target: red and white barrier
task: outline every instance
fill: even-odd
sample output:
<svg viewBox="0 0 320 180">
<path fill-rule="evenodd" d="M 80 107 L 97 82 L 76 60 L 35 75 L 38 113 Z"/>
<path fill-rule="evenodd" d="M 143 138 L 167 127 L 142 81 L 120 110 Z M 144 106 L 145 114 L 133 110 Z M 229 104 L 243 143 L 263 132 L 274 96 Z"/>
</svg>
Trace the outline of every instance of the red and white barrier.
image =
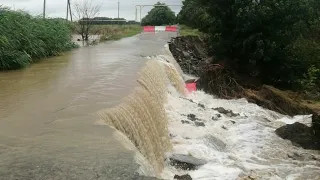
<svg viewBox="0 0 320 180">
<path fill-rule="evenodd" d="M 144 26 L 144 32 L 155 32 L 155 26 Z"/>
<path fill-rule="evenodd" d="M 166 26 L 165 31 L 168 32 L 177 32 L 177 26 Z"/>
<path fill-rule="evenodd" d="M 144 26 L 144 32 L 177 32 L 178 30 L 177 26 Z"/>
<path fill-rule="evenodd" d="M 166 26 L 155 26 L 155 31 L 158 32 L 164 32 L 166 30 Z"/>
</svg>

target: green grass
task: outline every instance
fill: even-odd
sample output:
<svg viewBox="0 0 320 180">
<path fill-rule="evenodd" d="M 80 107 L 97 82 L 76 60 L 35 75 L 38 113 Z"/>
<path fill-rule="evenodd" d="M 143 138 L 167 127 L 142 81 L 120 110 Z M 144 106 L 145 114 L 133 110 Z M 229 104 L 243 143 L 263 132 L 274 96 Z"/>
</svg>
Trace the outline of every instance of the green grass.
<svg viewBox="0 0 320 180">
<path fill-rule="evenodd" d="M 65 21 L 56 19 L 43 19 L 40 17 L 34 17 L 22 11 L 13 11 L 9 9 L 0 7 L 0 70 L 7 70 L 23 68 L 41 58 L 58 55 L 63 52 L 71 49 L 77 46 L 71 41 L 71 31 L 69 25 Z"/>
<path fill-rule="evenodd" d="M 110 27 L 112 32 L 110 35 L 109 33 L 110 37 L 106 40 L 118 40 L 124 38 L 133 36 L 140 33 L 142 31 L 142 27 L 139 25 L 119 25 L 117 26 L 113 25 L 113 27 Z"/>
<path fill-rule="evenodd" d="M 201 36 L 204 34 L 202 33 L 197 29 L 194 29 L 184 25 L 179 25 L 180 29 L 180 36 Z"/>
<path fill-rule="evenodd" d="M 100 41 L 117 40 L 121 39 L 122 38 L 130 37 L 140 33 L 142 31 L 142 27 L 139 25 L 135 25 L 129 24 L 131 25 L 92 25 L 94 26 L 90 27 L 89 34 L 92 35 L 99 35 L 101 36 Z M 74 29 L 74 33 L 77 33 L 77 29 Z"/>
</svg>

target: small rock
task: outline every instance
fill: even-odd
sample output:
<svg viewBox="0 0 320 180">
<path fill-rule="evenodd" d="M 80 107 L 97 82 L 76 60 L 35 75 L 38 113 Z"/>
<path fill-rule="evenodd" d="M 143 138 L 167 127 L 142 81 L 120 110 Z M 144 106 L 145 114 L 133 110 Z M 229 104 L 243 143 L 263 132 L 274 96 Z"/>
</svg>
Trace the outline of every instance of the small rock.
<svg viewBox="0 0 320 180">
<path fill-rule="evenodd" d="M 224 126 L 221 127 L 226 130 L 228 129 Z"/>
<path fill-rule="evenodd" d="M 179 180 L 192 180 L 191 176 L 187 174 L 186 175 L 178 176 L 180 175 L 176 175 L 175 174 L 174 179 Z"/>
<path fill-rule="evenodd" d="M 214 108 L 214 110 L 218 111 L 220 113 L 224 114 L 228 113 L 228 111 L 221 107 L 217 107 L 219 108 Z"/>
<path fill-rule="evenodd" d="M 312 118 L 312 126 L 314 135 L 320 139 L 320 112 L 316 113 L 313 113 Z"/>
<path fill-rule="evenodd" d="M 212 120 L 216 121 L 220 119 L 219 118 L 222 116 L 219 114 L 217 114 L 213 116 L 212 119 Z"/>
<path fill-rule="evenodd" d="M 173 138 L 177 136 L 170 133 L 170 138 Z"/>
<path fill-rule="evenodd" d="M 203 108 L 204 110 L 205 108 L 205 106 L 203 104 L 199 103 L 198 106 L 199 107 Z"/>
<path fill-rule="evenodd" d="M 253 176 L 247 176 L 243 177 L 237 179 L 239 180 L 257 180 L 257 177 Z"/>
<path fill-rule="evenodd" d="M 201 166 L 207 163 L 205 160 L 199 159 L 188 155 L 178 154 L 173 154 L 173 155 L 169 157 L 170 163 L 170 165 L 175 167 L 179 169 L 186 170 L 193 170 L 197 169 L 197 167 Z"/>
<path fill-rule="evenodd" d="M 185 57 L 189 57 L 191 55 L 187 52 L 184 51 L 182 52 Z"/>
<path fill-rule="evenodd" d="M 200 126 L 203 127 L 205 126 L 204 122 L 202 122 L 196 121 L 195 124 L 198 128 Z"/>
<path fill-rule="evenodd" d="M 182 124 L 190 124 L 190 121 L 185 120 L 181 120 Z"/>
<path fill-rule="evenodd" d="M 217 121 L 218 119 L 218 118 L 214 116 L 213 115 L 212 120 Z"/>
<path fill-rule="evenodd" d="M 320 159 L 319 159 L 313 155 L 312 154 L 304 153 L 299 154 L 298 152 L 295 152 L 291 154 L 287 154 L 288 157 L 294 160 L 303 161 L 311 161 L 320 160 Z"/>
<path fill-rule="evenodd" d="M 230 117 L 240 116 L 240 114 L 238 113 L 233 113 L 233 111 L 224 109 L 225 108 L 219 107 L 218 108 L 214 108 L 214 110 L 218 111 L 218 112 L 226 115 Z"/>
<path fill-rule="evenodd" d="M 196 115 L 192 114 L 188 114 L 187 116 L 189 120 L 193 121 L 197 120 Z"/>
<path fill-rule="evenodd" d="M 231 123 L 235 124 L 236 122 L 231 120 Z"/>
<path fill-rule="evenodd" d="M 226 144 L 220 139 L 214 136 L 210 135 L 208 135 L 208 137 L 207 135 L 205 139 L 206 144 L 207 144 L 217 150 L 223 152 L 221 151 L 225 151 L 226 147 Z"/>
</svg>

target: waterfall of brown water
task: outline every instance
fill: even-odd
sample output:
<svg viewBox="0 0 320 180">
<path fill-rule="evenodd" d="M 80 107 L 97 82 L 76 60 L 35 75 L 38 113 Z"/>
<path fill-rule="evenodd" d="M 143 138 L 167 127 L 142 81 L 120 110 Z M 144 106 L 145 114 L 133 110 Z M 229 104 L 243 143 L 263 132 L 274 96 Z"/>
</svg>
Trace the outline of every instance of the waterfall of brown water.
<svg viewBox="0 0 320 180">
<path fill-rule="evenodd" d="M 138 80 L 139 84 L 128 97 L 125 98 L 121 104 L 113 108 L 107 109 L 100 113 L 102 119 L 106 121 L 107 124 L 118 130 L 127 136 L 137 148 L 144 157 L 149 161 L 150 165 L 154 168 L 154 172 L 159 175 L 159 173 L 163 170 L 164 166 L 165 153 L 171 150 L 172 146 L 170 142 L 168 130 L 168 118 L 164 106 L 167 96 L 167 88 L 170 83 L 175 87 L 177 91 L 184 95 L 185 91 L 184 86 L 184 82 L 174 66 L 154 60 L 149 60 L 140 72 Z"/>
</svg>

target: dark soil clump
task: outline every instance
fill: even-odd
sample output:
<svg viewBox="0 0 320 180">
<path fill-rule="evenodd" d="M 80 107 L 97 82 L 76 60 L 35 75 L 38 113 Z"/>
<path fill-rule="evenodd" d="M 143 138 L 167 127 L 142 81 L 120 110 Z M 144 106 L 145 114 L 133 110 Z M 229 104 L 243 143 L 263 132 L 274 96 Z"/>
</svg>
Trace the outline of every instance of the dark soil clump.
<svg viewBox="0 0 320 180">
<path fill-rule="evenodd" d="M 176 180 L 192 180 L 191 176 L 187 174 L 186 175 L 178 176 L 180 175 L 175 175 L 174 178 Z"/>
<path fill-rule="evenodd" d="M 186 170 L 194 170 L 198 168 L 198 167 L 203 165 L 207 163 L 205 160 L 199 159 L 188 155 L 178 154 L 173 154 L 170 158 L 169 156 L 170 165 L 175 167 L 179 169 Z"/>
<path fill-rule="evenodd" d="M 192 75 L 198 76 L 202 73 L 201 72 L 198 67 L 206 61 L 207 57 L 207 53 L 205 44 L 200 38 L 193 36 L 188 36 L 184 37 L 181 37 L 173 38 L 169 44 L 169 48 L 173 55 L 176 60 L 179 64 L 184 73 Z"/>
</svg>

